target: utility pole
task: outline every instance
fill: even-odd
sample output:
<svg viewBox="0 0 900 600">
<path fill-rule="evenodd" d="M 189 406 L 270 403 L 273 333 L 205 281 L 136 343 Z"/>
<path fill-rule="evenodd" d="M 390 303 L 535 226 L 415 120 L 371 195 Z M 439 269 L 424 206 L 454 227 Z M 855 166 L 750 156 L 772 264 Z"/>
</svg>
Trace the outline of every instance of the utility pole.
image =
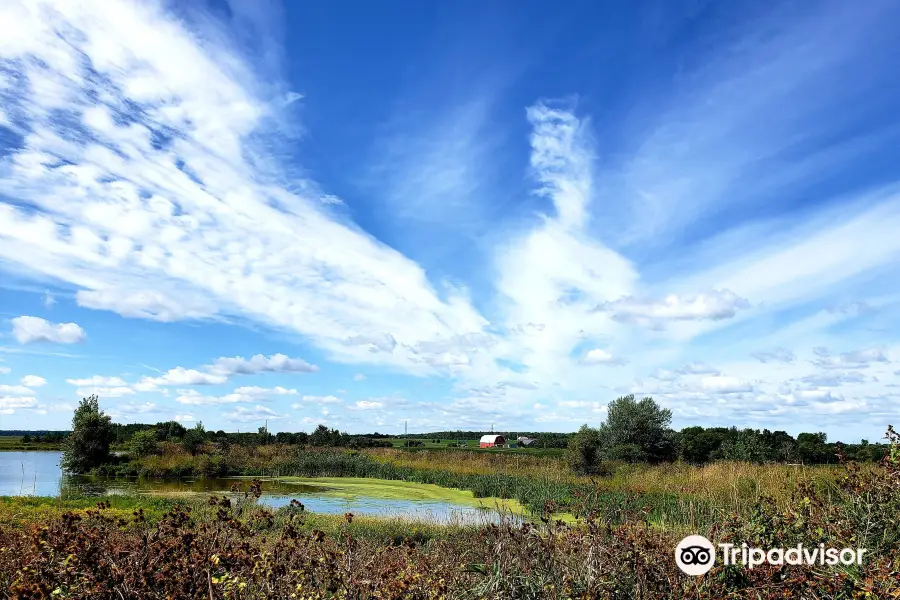
<svg viewBox="0 0 900 600">
<path fill-rule="evenodd" d="M 408 421 L 404 421 L 404 433 L 405 445 L 408 449 L 409 446 L 408 433 L 407 427 Z"/>
</svg>

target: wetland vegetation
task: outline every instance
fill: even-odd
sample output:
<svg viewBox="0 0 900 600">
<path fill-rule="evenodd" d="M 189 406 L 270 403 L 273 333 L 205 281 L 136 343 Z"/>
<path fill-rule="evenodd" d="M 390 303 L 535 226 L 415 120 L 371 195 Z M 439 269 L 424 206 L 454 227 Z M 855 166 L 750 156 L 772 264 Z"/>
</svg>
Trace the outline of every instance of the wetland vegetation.
<svg viewBox="0 0 900 600">
<path fill-rule="evenodd" d="M 626 398 L 618 407 L 630 416 L 643 411 L 651 420 L 632 432 L 611 422 L 570 435 L 564 453 L 487 451 L 445 446 L 437 436 L 429 447 L 341 443 L 349 438 L 329 430 L 318 445 L 260 431 L 239 439 L 167 424 L 131 428 L 129 440 L 121 440 L 93 397 L 82 402 L 65 445 L 67 456 L 57 461 L 84 475 L 60 477 L 56 494 L 0 497 L 0 591 L 0 597 L 205 598 L 579 598 L 888 598 L 900 595 L 900 438 L 889 428 L 889 445 L 828 446 L 823 438 L 795 438 L 791 449 L 782 435 L 765 432 L 693 429 L 687 437 L 672 433 L 658 407 Z M 860 568 L 762 566 L 752 570 L 718 565 L 700 579 L 681 574 L 671 555 L 683 536 L 698 533 L 713 539 L 766 547 L 806 544 L 868 549 L 867 560 Z M 391 514 L 366 511 L 380 502 L 402 506 L 449 506 L 477 512 L 483 519 L 411 519 L 404 509 Z M 834 450 L 836 464 L 790 464 L 775 451 L 796 457 Z M 743 451 L 751 460 L 727 459 Z M 684 460 L 687 453 L 707 460 Z"/>
</svg>

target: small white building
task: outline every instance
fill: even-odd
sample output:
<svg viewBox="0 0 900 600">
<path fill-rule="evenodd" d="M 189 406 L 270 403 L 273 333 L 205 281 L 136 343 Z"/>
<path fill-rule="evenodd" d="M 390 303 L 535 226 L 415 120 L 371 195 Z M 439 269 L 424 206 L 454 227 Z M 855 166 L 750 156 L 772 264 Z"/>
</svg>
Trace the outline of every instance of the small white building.
<svg viewBox="0 0 900 600">
<path fill-rule="evenodd" d="M 530 446 L 534 444 L 537 440 L 534 438 L 530 438 L 525 436 L 521 436 L 517 438 L 518 445 L 523 446 Z"/>
<path fill-rule="evenodd" d="M 479 443 L 479 447 L 483 448 L 496 447 L 502 447 L 506 442 L 505 438 L 501 435 L 490 434 L 482 436 Z"/>
</svg>

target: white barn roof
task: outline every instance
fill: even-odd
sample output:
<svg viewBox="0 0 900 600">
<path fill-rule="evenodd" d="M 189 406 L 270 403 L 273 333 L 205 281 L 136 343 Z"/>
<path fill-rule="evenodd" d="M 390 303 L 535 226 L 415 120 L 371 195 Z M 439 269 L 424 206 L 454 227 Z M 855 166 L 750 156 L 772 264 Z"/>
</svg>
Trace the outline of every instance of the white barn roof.
<svg viewBox="0 0 900 600">
<path fill-rule="evenodd" d="M 503 436 L 494 434 L 492 435 L 485 435 L 480 438 L 480 443 L 495 443 L 493 444 L 500 443 L 504 439 Z"/>
</svg>

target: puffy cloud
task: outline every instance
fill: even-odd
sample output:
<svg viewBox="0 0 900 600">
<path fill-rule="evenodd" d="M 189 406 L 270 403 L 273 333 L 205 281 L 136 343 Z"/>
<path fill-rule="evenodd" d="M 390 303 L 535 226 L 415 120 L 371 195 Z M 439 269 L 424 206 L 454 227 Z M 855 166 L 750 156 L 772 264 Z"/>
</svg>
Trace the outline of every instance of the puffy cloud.
<svg viewBox="0 0 900 600">
<path fill-rule="evenodd" d="M 27 375 L 22 377 L 20 381 L 21 385 L 28 387 L 40 387 L 46 385 L 47 381 L 42 377 L 35 375 Z"/>
<path fill-rule="evenodd" d="M 13 335 L 18 342 L 24 344 L 39 342 L 45 342 L 65 344 L 81 343 L 86 337 L 84 330 L 78 325 L 74 323 L 64 323 L 54 324 L 42 318 L 30 316 L 21 316 L 12 319 Z"/>
<path fill-rule="evenodd" d="M 101 387 L 91 386 L 93 387 L 79 388 L 75 392 L 77 396 L 88 397 L 92 395 L 96 395 L 102 398 L 113 398 L 133 395 L 137 392 L 129 386 L 105 387 Z"/>
<path fill-rule="evenodd" d="M 227 382 L 227 376 L 222 374 L 216 374 L 208 373 L 192 369 L 186 369 L 182 367 L 175 367 L 159 377 L 144 377 L 133 387 L 138 391 L 153 391 L 157 386 L 196 385 L 217 385 Z"/>
<path fill-rule="evenodd" d="M 254 422 L 258 421 L 280 419 L 285 417 L 262 405 L 257 405 L 251 408 L 242 406 L 238 406 L 231 412 L 222 413 L 222 417 L 229 421 L 238 422 Z"/>
<path fill-rule="evenodd" d="M 703 390 L 711 392 L 726 394 L 730 394 L 746 392 L 750 392 L 754 390 L 754 386 L 750 383 L 734 377 L 718 375 L 719 376 L 709 376 L 701 378 L 700 383 Z"/>
<path fill-rule="evenodd" d="M 620 365 L 625 364 L 629 361 L 621 357 L 617 357 L 606 351 L 598 348 L 590 350 L 586 353 L 582 360 L 583 363 L 589 365 Z"/>
<path fill-rule="evenodd" d="M 0 395 L 27 395 L 34 394 L 33 390 L 25 386 L 21 385 L 12 385 L 0 384 Z"/>
<path fill-rule="evenodd" d="M 268 388 L 256 386 L 243 386 L 235 389 L 233 393 L 237 394 L 256 397 L 261 397 L 273 395 L 277 396 L 290 395 L 297 395 L 298 391 L 295 389 L 290 389 L 279 386 Z"/>
<path fill-rule="evenodd" d="M 180 422 L 192 422 L 196 420 L 194 416 L 189 414 L 178 414 L 173 417 L 173 420 Z"/>
<path fill-rule="evenodd" d="M 268 388 L 253 386 L 244 386 L 235 389 L 232 393 L 220 396 L 203 395 L 194 390 L 179 390 L 179 395 L 175 398 L 178 403 L 189 405 L 209 405 L 257 402 L 267 400 L 269 396 L 275 396 L 298 395 L 297 389 L 289 389 L 279 386 Z"/>
<path fill-rule="evenodd" d="M 255 355 L 249 359 L 238 357 L 229 358 L 223 357 L 216 359 L 207 370 L 218 375 L 228 376 L 236 374 L 254 374 L 264 372 L 278 372 L 283 373 L 314 372 L 318 371 L 318 367 L 298 358 L 292 358 L 280 353 L 269 357 L 259 354 Z"/>
<path fill-rule="evenodd" d="M 609 313 L 615 320 L 626 323 L 634 323 L 655 328 L 663 328 L 668 322 L 681 321 L 723 320 L 734 317 L 738 310 L 750 308 L 750 303 L 730 290 L 724 289 L 688 296 L 681 296 L 670 294 L 660 301 L 650 301 L 640 300 L 630 296 L 611 302 L 606 302 L 597 306 L 596 310 Z"/>
<path fill-rule="evenodd" d="M 353 404 L 350 408 L 356 410 L 376 410 L 384 408 L 384 404 L 378 401 L 362 400 Z"/>
<path fill-rule="evenodd" d="M 341 398 L 331 395 L 320 396 L 314 395 L 304 395 L 301 399 L 304 403 L 323 404 L 339 404 L 344 402 Z M 302 404 L 294 404 L 292 407 L 296 409 L 302 407 Z"/>
<path fill-rule="evenodd" d="M 75 379 L 67 379 L 66 382 L 72 385 L 81 387 L 92 386 L 113 387 L 126 386 L 127 384 L 124 380 L 118 377 L 107 377 L 96 375 L 89 378 Z"/>
<path fill-rule="evenodd" d="M 366 376 L 362 374 L 358 373 L 353 376 L 353 381 L 358 382 L 364 381 L 366 378 Z"/>
<path fill-rule="evenodd" d="M 1 389 L 0 392 L 0 414 L 13 414 L 18 409 L 29 409 L 37 406 L 37 400 L 33 397 L 27 397 L 21 396 L 17 397 L 13 396 L 6 396 Z"/>
</svg>

